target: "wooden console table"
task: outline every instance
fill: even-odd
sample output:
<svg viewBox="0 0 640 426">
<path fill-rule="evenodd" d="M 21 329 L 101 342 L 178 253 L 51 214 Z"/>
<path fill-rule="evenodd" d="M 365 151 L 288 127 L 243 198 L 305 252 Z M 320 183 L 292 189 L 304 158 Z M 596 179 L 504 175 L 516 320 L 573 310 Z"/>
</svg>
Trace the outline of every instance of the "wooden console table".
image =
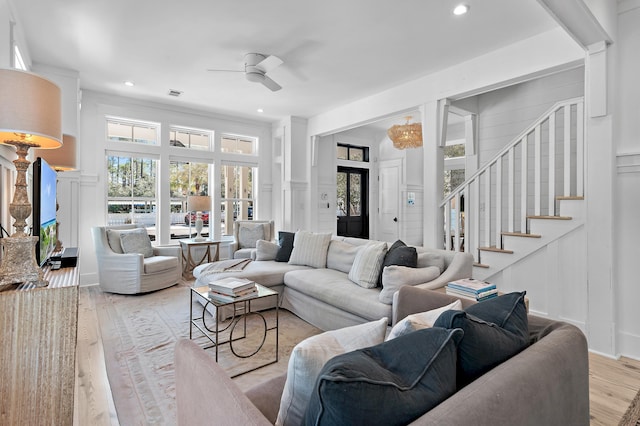
<svg viewBox="0 0 640 426">
<path fill-rule="evenodd" d="M 48 424 L 73 425 L 74 395 L 79 283 L 77 268 L 66 268 L 54 271 L 45 268 L 44 274 L 49 283 L 48 287 L 19 286 L 15 289 L 0 292 L 0 359 L 3 363 L 0 372 L 0 425 Z"/>
<path fill-rule="evenodd" d="M 193 277 L 192 272 L 195 267 L 204 263 L 210 263 L 219 260 L 220 245 L 221 241 L 209 240 L 197 241 L 190 239 L 179 240 L 181 248 L 183 267 L 183 278 L 188 279 L 192 279 Z M 201 249 L 203 250 L 202 256 L 200 258 L 196 258 L 196 254 L 194 252 Z M 211 246 L 215 246 L 215 254 L 212 255 L 211 250 Z"/>
</svg>

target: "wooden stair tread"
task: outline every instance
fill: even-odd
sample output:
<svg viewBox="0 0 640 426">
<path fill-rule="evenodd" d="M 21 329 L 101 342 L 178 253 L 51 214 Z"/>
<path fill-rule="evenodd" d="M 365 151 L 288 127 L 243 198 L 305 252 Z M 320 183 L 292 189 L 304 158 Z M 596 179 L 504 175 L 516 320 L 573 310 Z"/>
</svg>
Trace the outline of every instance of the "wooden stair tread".
<svg viewBox="0 0 640 426">
<path fill-rule="evenodd" d="M 488 265 L 476 262 L 475 263 L 474 261 L 473 266 L 483 268 L 489 268 L 490 266 Z"/>
<path fill-rule="evenodd" d="M 513 252 L 514 251 L 510 250 L 503 249 L 493 246 L 489 247 L 479 247 L 479 250 L 485 251 L 496 252 L 502 253 L 513 254 Z"/>
<path fill-rule="evenodd" d="M 584 197 L 582 196 L 558 196 L 557 195 L 556 200 L 584 200 Z"/>
<path fill-rule="evenodd" d="M 524 237 L 531 238 L 541 238 L 541 235 L 537 234 L 524 233 L 516 232 L 501 232 L 501 235 L 506 236 Z"/>
<path fill-rule="evenodd" d="M 527 216 L 528 219 L 536 219 L 555 220 L 572 220 L 572 217 L 566 216 Z"/>
</svg>

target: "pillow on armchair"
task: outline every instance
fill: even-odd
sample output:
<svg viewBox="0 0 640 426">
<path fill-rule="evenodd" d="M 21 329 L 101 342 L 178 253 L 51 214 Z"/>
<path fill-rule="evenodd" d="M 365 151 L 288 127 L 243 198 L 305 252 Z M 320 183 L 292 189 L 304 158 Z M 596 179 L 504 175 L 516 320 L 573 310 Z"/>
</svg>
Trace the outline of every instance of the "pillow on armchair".
<svg viewBox="0 0 640 426">
<path fill-rule="evenodd" d="M 141 254 L 146 258 L 151 257 L 154 255 L 152 246 L 146 229 L 143 228 L 133 229 L 134 230 L 118 231 L 119 235 L 122 252 L 126 254 L 133 253 L 137 253 Z"/>
<path fill-rule="evenodd" d="M 258 240 L 265 240 L 264 224 L 243 224 L 239 227 L 238 234 L 238 240 L 239 248 L 255 248 Z"/>
</svg>

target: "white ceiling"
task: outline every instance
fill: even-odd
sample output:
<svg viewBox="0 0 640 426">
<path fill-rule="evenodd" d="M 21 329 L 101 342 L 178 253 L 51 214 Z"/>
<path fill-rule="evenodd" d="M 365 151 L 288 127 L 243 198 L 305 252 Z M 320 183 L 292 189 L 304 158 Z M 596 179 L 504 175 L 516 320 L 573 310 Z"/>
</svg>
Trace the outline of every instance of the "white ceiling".
<svg viewBox="0 0 640 426">
<path fill-rule="evenodd" d="M 24 33 L 31 58 L 35 62 L 79 71 L 81 88 L 267 121 L 287 116 L 309 117 L 551 29 L 558 26 L 535 0 L 465 0 L 472 7 L 466 16 L 453 16 L 452 11 L 458 0 L 405 0 L 401 1 L 341 0 L 312 1 L 308 0 L 99 0 L 9 0 L 17 16 L 18 25 Z M 274 54 L 285 62 L 268 75 L 284 88 L 274 93 L 260 84 L 248 82 L 241 73 L 210 73 L 209 68 L 242 68 L 244 53 Z M 167 96 L 170 89 L 183 91 L 181 98 Z M 135 81 L 135 87 L 123 86 L 125 80 Z"/>
</svg>

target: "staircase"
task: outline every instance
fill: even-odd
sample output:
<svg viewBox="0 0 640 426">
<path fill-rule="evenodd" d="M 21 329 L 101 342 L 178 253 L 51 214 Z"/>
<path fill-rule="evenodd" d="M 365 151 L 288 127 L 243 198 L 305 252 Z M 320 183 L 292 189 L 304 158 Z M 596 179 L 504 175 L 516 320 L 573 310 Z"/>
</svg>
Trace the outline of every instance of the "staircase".
<svg viewBox="0 0 640 426">
<path fill-rule="evenodd" d="M 475 260 L 473 276 L 478 279 L 487 279 L 576 229 L 584 224 L 583 174 L 584 160 L 584 109 L 583 98 L 575 98 L 557 103 L 543 114 L 531 125 L 443 200 L 440 205 L 444 219 L 445 249 L 471 252 Z M 462 205 L 464 211 L 455 208 Z"/>
</svg>

